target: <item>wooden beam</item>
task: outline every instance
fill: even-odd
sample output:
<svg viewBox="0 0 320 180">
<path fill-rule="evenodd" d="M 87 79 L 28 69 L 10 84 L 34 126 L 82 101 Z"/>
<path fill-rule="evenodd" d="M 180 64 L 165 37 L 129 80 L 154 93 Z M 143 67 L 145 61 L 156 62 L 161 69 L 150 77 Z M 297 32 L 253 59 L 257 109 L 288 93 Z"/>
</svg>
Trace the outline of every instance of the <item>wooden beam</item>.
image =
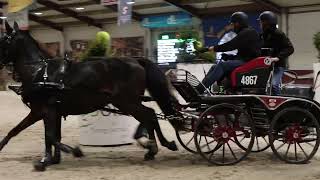
<svg viewBox="0 0 320 180">
<path fill-rule="evenodd" d="M 58 24 L 62 26 L 64 27 L 67 26 L 78 26 L 87 24 L 81 21 L 71 21 L 69 22 L 63 22 Z M 113 24 L 117 22 L 117 18 L 115 17 L 113 18 L 108 18 L 96 19 L 96 21 L 104 24 Z M 43 27 L 39 25 L 35 25 L 30 28 L 39 28 Z"/>
<path fill-rule="evenodd" d="M 41 18 L 35 15 L 31 14 L 29 14 L 29 19 L 40 24 L 43 24 L 44 25 L 52 28 L 59 31 L 63 31 L 63 27 L 62 26 L 47 20 Z"/>
<path fill-rule="evenodd" d="M 259 6 L 258 4 L 252 3 L 250 4 L 239 5 L 233 6 L 228 6 L 222 7 L 224 8 L 218 7 L 208 8 L 201 11 L 201 13 L 203 17 L 207 17 L 210 16 L 210 17 L 218 15 L 231 14 L 237 11 L 251 12 L 264 11 L 268 10 L 268 8 L 263 6 Z"/>
<path fill-rule="evenodd" d="M 202 15 L 200 14 L 198 9 L 193 7 L 194 6 L 189 5 L 185 5 L 181 4 L 181 0 L 164 0 L 167 2 L 181 9 L 194 16 L 200 18 L 202 18 Z"/>
<path fill-rule="evenodd" d="M 87 16 L 83 16 L 79 14 L 77 13 L 79 12 L 73 11 L 73 10 L 61 7 L 59 4 L 52 2 L 48 0 L 38 0 L 37 3 L 41 4 L 49 8 L 65 14 L 68 16 L 69 16 L 84 22 L 88 24 L 88 25 L 95 26 L 99 28 L 101 28 L 104 26 L 100 23 L 95 22 L 95 19 L 93 19 Z"/>
<path fill-rule="evenodd" d="M 140 10 L 152 8 L 165 7 L 171 6 L 167 3 L 155 3 L 153 4 L 146 4 L 133 6 L 133 9 L 136 10 Z M 87 16 L 103 14 L 114 13 L 115 11 L 108 8 L 104 8 L 106 9 L 101 10 L 83 11 L 78 14 L 83 15 L 87 15 Z M 65 18 L 65 15 L 63 14 L 59 14 L 57 15 L 53 15 L 41 16 L 42 18 L 49 19 L 56 19 Z"/>
<path fill-rule="evenodd" d="M 310 4 L 302 5 L 288 6 L 285 8 L 305 8 L 317 6 L 320 6 L 320 3 L 316 3 L 314 4 Z"/>
<path fill-rule="evenodd" d="M 279 14 L 281 13 L 281 7 L 278 5 L 268 0 L 251 0 L 254 2 L 262 6 L 263 6 L 269 10 Z"/>
<path fill-rule="evenodd" d="M 132 11 L 132 18 L 138 21 L 142 21 L 143 19 L 142 15 L 136 12 Z M 116 5 L 111 5 L 107 6 L 103 6 L 110 9 L 114 11 L 114 12 L 118 12 L 118 6 Z M 102 2 L 99 0 L 92 0 L 96 3 L 99 4 Z"/>
<path fill-rule="evenodd" d="M 222 0 L 180 0 L 180 4 L 184 5 L 187 4 L 204 3 L 209 2 L 220 1 L 224 1 Z"/>
<path fill-rule="evenodd" d="M 64 4 L 63 5 L 64 8 L 68 8 L 81 7 L 85 6 L 94 5 L 95 3 L 90 0 L 89 1 L 83 2 L 72 3 Z M 34 12 L 45 11 L 51 10 L 51 8 L 45 7 L 40 7 L 38 8 L 37 8 L 33 10 L 30 11 Z"/>
</svg>

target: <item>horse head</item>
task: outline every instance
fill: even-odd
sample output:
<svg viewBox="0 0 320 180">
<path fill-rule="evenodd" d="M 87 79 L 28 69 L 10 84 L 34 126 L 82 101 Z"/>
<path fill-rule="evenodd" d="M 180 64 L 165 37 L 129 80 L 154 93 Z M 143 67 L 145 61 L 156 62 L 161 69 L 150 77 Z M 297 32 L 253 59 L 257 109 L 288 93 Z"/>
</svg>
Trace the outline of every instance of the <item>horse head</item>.
<svg viewBox="0 0 320 180">
<path fill-rule="evenodd" d="M 0 64 L 5 65 L 6 65 L 10 63 L 16 64 L 14 63 L 22 59 L 25 63 L 32 62 L 30 61 L 35 62 L 40 61 L 41 57 L 46 57 L 46 55 L 40 50 L 38 42 L 30 35 L 29 31 L 25 30 L 20 30 L 18 25 L 15 21 L 13 28 L 11 27 L 7 21 L 5 23 L 6 32 L 4 36 L 0 39 Z"/>
<path fill-rule="evenodd" d="M 19 27 L 18 26 L 16 22 L 15 23 L 14 27 L 16 28 L 14 29 L 12 28 L 11 27 L 7 21 L 6 20 L 5 25 L 6 32 L 3 37 L 0 38 L 0 62 L 1 66 L 5 66 L 6 65 L 14 60 L 14 57 L 12 56 L 14 51 L 14 46 L 13 46 L 16 36 L 16 31 L 15 29 Z"/>
</svg>

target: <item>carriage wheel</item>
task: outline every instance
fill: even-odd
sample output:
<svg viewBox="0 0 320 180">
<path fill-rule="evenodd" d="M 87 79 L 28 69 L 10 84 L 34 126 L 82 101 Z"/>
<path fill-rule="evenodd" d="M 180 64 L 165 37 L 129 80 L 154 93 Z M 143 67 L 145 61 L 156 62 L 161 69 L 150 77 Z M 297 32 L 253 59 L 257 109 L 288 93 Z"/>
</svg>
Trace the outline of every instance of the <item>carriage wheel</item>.
<svg viewBox="0 0 320 180">
<path fill-rule="evenodd" d="M 284 161 L 288 163 L 296 164 L 300 164 L 308 162 L 314 155 L 316 153 L 319 146 L 320 139 L 319 124 L 313 114 L 306 110 L 298 107 L 290 107 L 282 110 L 276 114 L 272 121 L 269 134 L 270 141 L 271 147 L 274 153 L 279 159 Z"/>
<path fill-rule="evenodd" d="M 253 144 L 255 135 L 254 126 L 252 120 L 248 114 L 241 108 L 231 104 L 222 103 L 217 105 L 212 106 L 203 112 L 199 120 L 195 129 L 195 144 L 200 155 L 204 158 L 210 163 L 218 165 L 230 165 L 235 164 L 243 160 L 251 151 Z M 211 139 L 204 144 L 198 143 L 202 140 L 199 138 L 199 134 L 207 138 L 206 139 L 210 138 Z M 246 148 L 240 148 L 238 139 L 243 139 L 241 145 Z M 207 149 L 211 149 L 210 153 L 205 153 L 202 149 Z"/>
<path fill-rule="evenodd" d="M 190 128 L 188 132 L 186 132 L 176 131 L 176 135 L 178 140 L 182 147 L 183 147 L 188 151 L 192 153 L 197 154 L 197 149 L 194 143 L 194 128 L 196 124 L 197 120 L 198 119 L 192 118 L 190 118 L 183 123 L 186 123 L 190 125 Z M 208 142 L 208 138 L 204 136 L 198 135 L 199 140 L 200 139 L 202 139 L 204 140 L 199 142 L 202 144 L 206 143 L 207 140 Z M 207 150 L 203 150 L 205 154 L 206 153 L 210 153 L 212 150 L 208 148 Z"/>
</svg>

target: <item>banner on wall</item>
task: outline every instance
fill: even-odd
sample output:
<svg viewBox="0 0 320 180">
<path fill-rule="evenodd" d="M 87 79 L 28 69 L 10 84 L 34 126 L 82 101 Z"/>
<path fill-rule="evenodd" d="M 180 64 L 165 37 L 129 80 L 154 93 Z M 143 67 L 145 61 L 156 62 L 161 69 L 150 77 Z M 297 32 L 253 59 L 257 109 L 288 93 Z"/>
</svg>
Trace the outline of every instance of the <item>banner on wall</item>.
<svg viewBox="0 0 320 180">
<path fill-rule="evenodd" d="M 210 46 L 219 44 L 219 43 L 224 36 L 232 30 L 229 22 L 230 16 L 226 15 L 227 16 L 217 16 L 214 18 L 208 18 L 203 20 L 203 28 L 204 36 L 205 46 Z M 252 14 L 248 14 L 249 18 L 249 25 L 254 28 L 259 32 L 261 32 L 259 25 L 259 23 L 257 20 L 259 16 L 260 15 L 256 13 Z M 231 33 L 230 33 L 229 37 L 233 36 L 234 37 L 235 36 Z"/>
<path fill-rule="evenodd" d="M 127 24 L 129 24 L 131 23 L 132 15 L 132 1 L 134 0 L 119 0 L 118 7 L 118 24 L 119 26 Z"/>
<path fill-rule="evenodd" d="M 158 15 L 148 16 L 144 18 L 142 22 L 142 26 L 148 28 L 156 28 L 173 27 L 191 25 L 192 23 L 192 18 L 190 14 L 184 13 L 174 13 L 172 14 L 162 15 Z"/>
<path fill-rule="evenodd" d="M 144 54 L 144 37 L 140 37 L 134 37 L 116 38 L 112 38 L 112 54 L 117 57 L 142 57 Z"/>
<path fill-rule="evenodd" d="M 118 0 L 101 0 L 101 5 L 105 6 L 117 4 L 118 2 Z"/>
<path fill-rule="evenodd" d="M 28 7 L 34 3 L 36 1 L 32 0 L 9 0 L 8 3 L 8 13 L 13 13 L 18 12 Z"/>
<path fill-rule="evenodd" d="M 27 30 L 29 26 L 29 18 L 28 13 L 29 15 L 29 10 L 27 9 L 22 10 L 17 12 L 12 13 L 8 13 L 6 16 L 7 16 L 7 19 L 6 19 L 11 26 L 13 27 L 14 22 L 17 22 L 19 26 L 19 28 L 23 30 Z"/>
</svg>

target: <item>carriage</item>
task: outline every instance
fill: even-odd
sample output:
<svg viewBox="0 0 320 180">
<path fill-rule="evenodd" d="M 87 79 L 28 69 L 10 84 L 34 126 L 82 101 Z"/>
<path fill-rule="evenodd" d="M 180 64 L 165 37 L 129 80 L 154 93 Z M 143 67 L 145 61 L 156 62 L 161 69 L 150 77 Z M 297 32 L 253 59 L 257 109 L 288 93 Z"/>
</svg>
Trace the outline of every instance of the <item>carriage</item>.
<svg viewBox="0 0 320 180">
<path fill-rule="evenodd" d="M 304 98 L 285 96 L 271 96 L 271 80 L 273 75 L 274 63 L 272 58 L 268 57 L 259 57 L 235 69 L 229 77 L 219 83 L 220 87 L 216 92 L 211 89 L 207 89 L 204 94 L 199 94 L 195 88 L 202 83 L 193 75 L 188 71 L 176 69 L 169 70 L 166 74 L 177 93 L 182 97 L 185 102 L 180 106 L 180 111 L 184 116 L 184 123 L 186 127 L 186 131 L 182 132 L 176 131 L 177 138 L 182 146 L 188 151 L 199 154 L 211 164 L 220 165 L 230 165 L 238 163 L 247 157 L 250 152 L 262 152 L 270 147 L 275 155 L 281 160 L 288 163 L 299 164 L 306 163 L 314 156 L 318 149 L 320 140 L 319 123 L 318 118 L 320 114 L 320 104 L 314 101 L 310 98 Z"/>
<path fill-rule="evenodd" d="M 181 70 L 170 70 L 167 74 L 172 84 L 185 101 L 179 108 L 179 112 L 185 117 L 177 119 L 184 121 L 185 133 L 177 132 L 178 141 L 190 152 L 198 153 L 211 163 L 219 165 L 230 165 L 242 161 L 251 151 L 258 152 L 271 147 L 276 156 L 289 163 L 306 163 L 313 157 L 319 146 L 319 123 L 317 119 L 320 113 L 320 105 L 311 99 L 294 97 L 271 96 L 271 80 L 273 73 L 273 58 L 265 57 L 260 57 L 245 64 L 235 69 L 228 78 L 230 86 L 226 86 L 223 91 L 214 94 L 208 89 L 204 95 L 200 95 L 196 90 L 196 86 L 201 85 L 200 81 L 187 71 Z M 15 22 L 13 30 L 7 22 L 6 25 L 7 35 L 1 39 L 1 64 L 5 65 L 12 62 L 18 74 L 23 77 L 22 84 L 25 88 L 22 95 L 23 101 L 31 110 L 27 116 L 0 141 L 0 150 L 15 136 L 28 127 L 42 119 L 45 125 L 46 154 L 35 166 L 36 170 L 44 170 L 46 166 L 59 163 L 61 158 L 60 151 L 70 153 L 79 158 L 82 154 L 80 149 L 61 143 L 61 116 L 82 114 L 98 110 L 109 104 L 117 105 L 118 110 L 105 108 L 111 112 L 120 113 L 133 116 L 147 127 L 150 140 L 144 145 L 148 151 L 145 155 L 145 160 L 152 160 L 158 151 L 154 131 L 156 131 L 161 144 L 171 150 L 177 150 L 175 143 L 167 141 L 161 132 L 158 121 L 152 121 L 156 115 L 152 109 L 141 105 L 140 96 L 146 85 L 149 92 L 154 92 L 153 98 L 157 99 L 158 104 L 163 97 L 169 98 L 168 85 L 165 77 L 157 66 L 143 58 L 136 60 L 129 58 L 108 58 L 108 61 L 103 57 L 75 65 L 71 65 L 61 59 L 48 61 L 44 58 L 41 50 L 28 31 L 21 31 Z M 149 101 L 150 97 L 143 100 Z M 162 102 L 162 106 L 168 105 Z M 51 151 L 53 146 L 55 151 Z M 160 94 L 159 89 L 163 90 Z"/>
</svg>

